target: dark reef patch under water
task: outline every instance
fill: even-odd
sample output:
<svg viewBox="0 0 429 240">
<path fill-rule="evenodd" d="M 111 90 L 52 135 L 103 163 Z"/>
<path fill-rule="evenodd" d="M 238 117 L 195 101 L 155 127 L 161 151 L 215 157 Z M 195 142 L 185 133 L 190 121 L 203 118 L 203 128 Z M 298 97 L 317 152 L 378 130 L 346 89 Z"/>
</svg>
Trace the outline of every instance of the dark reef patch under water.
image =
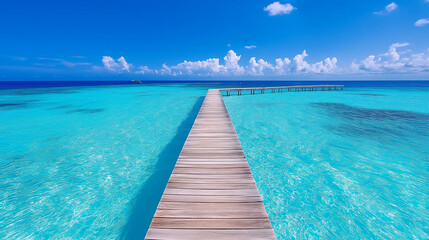
<svg viewBox="0 0 429 240">
<path fill-rule="evenodd" d="M 67 109 L 75 107 L 74 105 L 69 105 L 65 104 L 67 105 L 61 105 L 54 107 L 48 109 L 52 110 L 65 109 Z"/>
<path fill-rule="evenodd" d="M 27 101 L 11 102 L 0 102 L 0 110 L 15 110 L 29 108 L 32 103 L 36 102 L 36 100 L 25 100 Z"/>
<path fill-rule="evenodd" d="M 360 118 L 383 119 L 418 119 L 429 120 L 429 114 L 413 112 L 400 110 L 396 110 L 376 109 L 356 107 L 350 106 L 345 104 L 337 103 L 321 102 L 323 103 L 313 103 L 314 106 L 323 108 L 327 110 L 328 112 L 340 117 L 349 118 Z"/>
<path fill-rule="evenodd" d="M 103 109 L 76 109 L 72 110 L 66 112 L 68 113 L 83 113 L 90 114 L 102 112 L 105 110 Z"/>
<path fill-rule="evenodd" d="M 360 93 L 358 94 L 354 94 L 352 95 L 366 96 L 377 96 L 375 97 L 382 96 L 386 96 L 383 94 L 370 94 L 364 93 Z"/>
<path fill-rule="evenodd" d="M 0 95 L 7 95 L 24 96 L 31 95 L 50 94 L 73 94 L 78 92 L 78 91 L 68 88 L 64 87 L 66 88 L 35 88 L 21 89 L 17 89 L 12 91 L 10 90 L 0 91 Z"/>
<path fill-rule="evenodd" d="M 429 134 L 429 114 L 397 110 L 375 109 L 369 108 L 355 107 L 344 104 L 336 103 L 323 102 L 321 103 L 313 103 L 312 105 L 320 109 L 323 109 L 323 113 L 334 118 L 341 118 L 343 123 L 338 125 L 330 125 L 326 126 L 327 130 L 335 132 L 336 134 L 353 136 L 359 138 L 369 138 L 381 141 L 399 141 L 399 139 L 413 141 L 413 138 L 418 137 L 427 137 Z"/>
<path fill-rule="evenodd" d="M 16 107 L 21 106 L 25 106 L 28 104 L 24 103 L 0 103 L 0 108 Z"/>
</svg>

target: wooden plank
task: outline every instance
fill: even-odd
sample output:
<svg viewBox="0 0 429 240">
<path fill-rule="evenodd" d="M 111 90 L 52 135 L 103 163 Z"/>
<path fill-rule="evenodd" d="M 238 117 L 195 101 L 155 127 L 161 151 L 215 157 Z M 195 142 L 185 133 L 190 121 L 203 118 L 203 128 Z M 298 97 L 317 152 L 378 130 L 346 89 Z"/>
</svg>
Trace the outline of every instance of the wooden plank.
<svg viewBox="0 0 429 240">
<path fill-rule="evenodd" d="M 245 209 L 233 209 L 229 210 L 225 209 L 198 209 L 186 208 L 184 209 L 157 209 L 156 213 L 155 213 L 154 217 L 159 217 L 182 218 L 197 218 L 214 219 L 225 218 L 234 219 L 239 218 L 249 219 L 262 218 L 267 218 L 267 214 L 259 209 L 253 209 L 249 208 Z"/>
<path fill-rule="evenodd" d="M 250 178 L 238 178 L 232 179 L 226 178 L 218 179 L 220 178 L 208 179 L 199 179 L 189 178 L 171 177 L 169 183 L 191 183 L 195 184 L 196 182 L 199 184 L 237 184 L 254 183 L 254 180 Z"/>
<path fill-rule="evenodd" d="M 210 175 L 196 174 L 184 174 L 174 173 L 170 176 L 172 177 L 191 178 L 196 180 L 197 181 L 204 179 L 245 179 L 245 178 L 249 179 L 253 179 L 250 173 L 245 175 L 241 174 L 214 174 Z"/>
<path fill-rule="evenodd" d="M 211 196 L 222 195 L 235 196 L 259 196 L 259 193 L 252 188 L 252 189 L 229 190 L 221 190 L 199 189 L 186 189 L 166 188 L 164 192 L 164 194 L 185 195 L 190 195 Z"/>
<path fill-rule="evenodd" d="M 197 155 L 185 155 L 179 156 L 178 160 L 183 159 L 210 159 L 215 160 L 230 159 L 234 158 L 236 159 L 240 159 L 240 158 L 244 159 L 245 158 L 240 156 L 242 155 L 222 155 L 222 156 L 218 154 L 214 154 L 210 155 L 206 154 L 201 154 Z"/>
<path fill-rule="evenodd" d="M 263 210 L 264 208 L 259 202 L 245 203 L 200 203 L 168 202 L 161 202 L 158 207 L 158 209 L 171 210 L 193 209 L 198 210 L 210 210 L 215 211 L 219 209 L 220 208 L 222 208 L 222 210 L 233 211 L 246 211 L 250 209 L 255 212 L 258 211 Z"/>
<path fill-rule="evenodd" d="M 234 127 L 218 90 L 209 90 L 174 168 L 154 216 L 152 223 L 145 239 L 276 239 L 263 204 Z"/>
<path fill-rule="evenodd" d="M 246 167 L 246 163 L 244 162 L 235 162 L 231 163 L 231 162 L 224 163 L 220 162 L 216 163 L 206 162 L 207 163 L 201 162 L 195 162 L 189 161 L 185 161 L 175 165 L 177 166 L 175 167 L 186 168 L 190 168 L 194 169 L 203 168 L 210 168 L 208 169 L 218 168 L 222 169 L 227 168 L 244 168 Z"/>
<path fill-rule="evenodd" d="M 185 239 L 190 240 L 224 240 L 259 240 L 274 239 L 272 229 L 235 229 L 231 230 L 225 229 L 219 229 L 215 230 L 209 229 L 165 229 L 155 228 L 151 227 L 146 235 L 146 239 L 150 240 L 155 239 L 159 240 L 163 239 L 176 240 L 181 240 Z"/>
<path fill-rule="evenodd" d="M 161 201 L 176 202 L 201 202 L 201 203 L 205 202 L 210 203 L 231 202 L 238 202 L 242 203 L 255 202 L 261 202 L 262 205 L 262 201 L 260 197 L 261 196 L 233 196 L 229 195 L 225 196 L 212 196 L 190 195 L 174 195 L 164 194 L 161 199 Z"/>
<path fill-rule="evenodd" d="M 182 174 L 203 174 L 201 175 L 214 174 L 218 175 L 221 174 L 249 174 L 251 173 L 249 168 L 222 168 L 191 168 L 175 167 L 173 171 L 173 173 Z"/>
<path fill-rule="evenodd" d="M 181 189 L 197 189 L 218 190 L 222 190 L 237 189 L 235 190 L 249 188 L 251 189 L 256 187 L 254 183 L 253 182 L 249 183 L 228 183 L 219 184 L 218 182 L 210 184 L 208 183 L 187 183 L 173 182 L 169 182 L 167 186 L 168 188 L 172 188 L 172 189 L 176 188 Z"/>
<path fill-rule="evenodd" d="M 268 218 L 264 219 L 193 219 L 163 218 L 154 218 L 151 227 L 155 228 L 178 229 L 265 229 L 270 228 L 270 222 Z"/>
</svg>

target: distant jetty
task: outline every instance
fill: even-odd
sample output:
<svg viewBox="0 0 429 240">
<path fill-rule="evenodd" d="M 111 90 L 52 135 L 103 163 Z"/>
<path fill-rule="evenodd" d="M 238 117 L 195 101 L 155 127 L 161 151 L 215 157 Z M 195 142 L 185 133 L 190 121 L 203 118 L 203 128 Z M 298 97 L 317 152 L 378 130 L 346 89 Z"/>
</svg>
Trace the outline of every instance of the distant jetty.
<svg viewBox="0 0 429 240">
<path fill-rule="evenodd" d="M 252 95 L 256 94 L 257 91 L 260 91 L 261 94 L 265 94 L 265 90 L 271 90 L 272 93 L 285 91 L 290 92 L 311 91 L 332 91 L 343 90 L 344 86 L 345 85 L 303 85 L 301 86 L 286 86 L 268 87 L 264 87 L 242 88 L 233 88 L 217 89 L 221 92 L 226 92 L 226 96 L 231 96 L 231 92 L 237 92 L 237 95 L 242 95 L 242 92 L 248 92 Z"/>
</svg>

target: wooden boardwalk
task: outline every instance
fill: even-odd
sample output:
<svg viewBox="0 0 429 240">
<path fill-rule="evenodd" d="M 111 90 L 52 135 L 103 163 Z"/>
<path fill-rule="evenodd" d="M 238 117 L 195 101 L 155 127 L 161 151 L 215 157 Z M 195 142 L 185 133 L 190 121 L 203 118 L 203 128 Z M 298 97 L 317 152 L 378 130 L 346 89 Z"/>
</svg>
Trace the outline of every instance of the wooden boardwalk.
<svg viewBox="0 0 429 240">
<path fill-rule="evenodd" d="M 219 90 L 209 90 L 182 150 L 157 209 L 149 229 L 146 235 L 146 239 L 232 239 L 236 240 L 265 239 L 276 239 L 270 222 L 259 194 L 236 132 L 225 106 Z"/>
</svg>

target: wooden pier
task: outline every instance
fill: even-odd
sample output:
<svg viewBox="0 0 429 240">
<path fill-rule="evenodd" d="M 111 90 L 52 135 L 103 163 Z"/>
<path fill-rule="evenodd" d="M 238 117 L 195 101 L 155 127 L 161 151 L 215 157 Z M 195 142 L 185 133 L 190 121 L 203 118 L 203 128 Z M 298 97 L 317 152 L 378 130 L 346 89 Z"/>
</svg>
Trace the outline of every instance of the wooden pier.
<svg viewBox="0 0 429 240">
<path fill-rule="evenodd" d="M 145 239 L 184 239 L 188 240 L 199 239 L 232 239 L 236 240 L 265 239 L 276 239 L 275 235 L 260 196 L 237 135 L 226 108 L 219 90 L 210 89 L 208 92 L 175 166 L 157 209 Z"/>
<path fill-rule="evenodd" d="M 237 95 L 242 95 L 243 92 L 248 92 L 252 95 L 257 93 L 264 94 L 266 90 L 273 92 L 271 93 L 280 92 L 290 92 L 311 91 L 330 91 L 343 90 L 344 85 L 304 85 L 300 86 L 287 86 L 269 87 L 265 87 L 243 88 L 233 88 L 219 89 L 219 91 L 224 92 L 226 92 L 226 96 L 230 96 L 232 92 L 237 92 Z"/>
</svg>

